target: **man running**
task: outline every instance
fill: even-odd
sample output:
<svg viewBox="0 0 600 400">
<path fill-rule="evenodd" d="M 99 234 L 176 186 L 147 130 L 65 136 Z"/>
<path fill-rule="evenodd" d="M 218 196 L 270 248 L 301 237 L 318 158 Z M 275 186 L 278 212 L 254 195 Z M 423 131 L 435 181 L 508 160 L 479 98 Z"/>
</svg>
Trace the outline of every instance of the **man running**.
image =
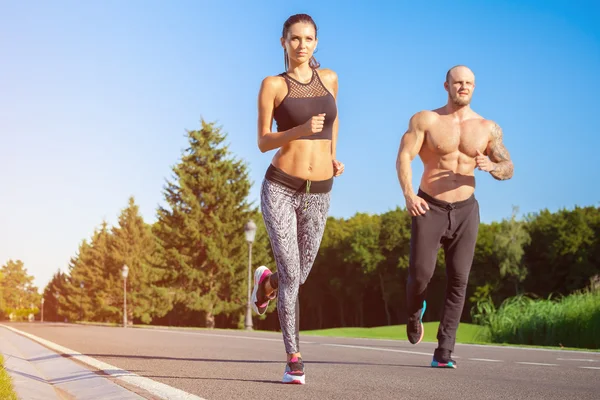
<svg viewBox="0 0 600 400">
<path fill-rule="evenodd" d="M 502 140 L 502 130 L 495 122 L 483 118 L 469 107 L 475 86 L 475 78 L 473 72 L 465 66 L 455 66 L 447 72 L 444 86 L 448 94 L 447 105 L 432 111 L 421 111 L 411 117 L 408 129 L 402 138 L 396 163 L 397 173 L 406 202 L 407 211 L 412 215 L 409 272 L 407 284 L 408 338 L 411 343 L 417 344 L 422 340 L 424 332 L 422 318 L 426 308 L 426 293 L 428 284 L 434 272 L 439 247 L 444 248 L 448 280 L 445 301 L 437 336 L 438 346 L 434 353 L 431 366 L 456 368 L 456 363 L 451 357 L 455 344 L 456 333 L 464 305 L 466 289 L 474 254 L 480 220 L 478 202 L 475 197 L 475 168 L 488 172 L 497 180 L 507 180 L 513 176 L 513 164 Z M 411 162 L 418 154 L 425 166 L 417 194 L 413 191 Z"/>
</svg>

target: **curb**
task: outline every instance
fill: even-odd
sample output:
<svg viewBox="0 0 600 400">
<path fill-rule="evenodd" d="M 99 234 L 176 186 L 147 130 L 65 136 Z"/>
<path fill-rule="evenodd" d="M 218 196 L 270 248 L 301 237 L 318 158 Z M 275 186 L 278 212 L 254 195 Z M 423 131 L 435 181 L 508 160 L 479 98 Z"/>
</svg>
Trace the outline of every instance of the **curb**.
<svg viewBox="0 0 600 400">
<path fill-rule="evenodd" d="M 108 376 L 122 381 L 127 384 L 146 391 L 161 399 L 170 400 L 207 400 L 205 399 L 165 384 L 149 379 L 112 365 L 103 362 L 47 340 L 0 323 L 0 326 L 32 340 L 68 358 L 72 358 L 86 365 L 95 369 Z"/>
</svg>

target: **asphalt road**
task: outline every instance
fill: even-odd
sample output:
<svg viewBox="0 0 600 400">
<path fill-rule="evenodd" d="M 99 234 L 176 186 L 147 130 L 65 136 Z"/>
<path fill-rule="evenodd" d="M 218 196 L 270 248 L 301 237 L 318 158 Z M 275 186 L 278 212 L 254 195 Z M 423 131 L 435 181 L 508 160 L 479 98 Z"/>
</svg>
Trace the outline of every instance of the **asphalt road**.
<svg viewBox="0 0 600 400">
<path fill-rule="evenodd" d="M 210 400 L 285 398 L 300 399 L 461 399 L 600 399 L 600 353 L 509 348 L 488 346 L 457 345 L 454 356 L 458 369 L 434 369 L 429 367 L 435 343 L 422 343 L 416 346 L 403 341 L 331 338 L 307 336 L 301 337 L 301 350 L 305 361 L 306 386 L 280 384 L 286 355 L 279 333 L 214 330 L 129 329 L 65 324 L 16 323 L 8 325 L 134 373 L 166 384 Z"/>
</svg>

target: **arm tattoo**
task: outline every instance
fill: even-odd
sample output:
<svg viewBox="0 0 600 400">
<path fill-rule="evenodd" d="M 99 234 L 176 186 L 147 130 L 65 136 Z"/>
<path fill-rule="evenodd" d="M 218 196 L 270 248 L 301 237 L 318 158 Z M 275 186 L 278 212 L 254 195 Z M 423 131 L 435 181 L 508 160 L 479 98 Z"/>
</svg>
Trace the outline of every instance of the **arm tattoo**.
<svg viewBox="0 0 600 400">
<path fill-rule="evenodd" d="M 498 180 L 503 180 L 510 179 L 513 175 L 513 164 L 510 158 L 510 156 L 502 141 L 503 134 L 502 133 L 502 129 L 495 123 L 492 129 L 489 150 L 489 157 L 496 165 L 494 169 L 490 172 L 493 177 Z"/>
</svg>

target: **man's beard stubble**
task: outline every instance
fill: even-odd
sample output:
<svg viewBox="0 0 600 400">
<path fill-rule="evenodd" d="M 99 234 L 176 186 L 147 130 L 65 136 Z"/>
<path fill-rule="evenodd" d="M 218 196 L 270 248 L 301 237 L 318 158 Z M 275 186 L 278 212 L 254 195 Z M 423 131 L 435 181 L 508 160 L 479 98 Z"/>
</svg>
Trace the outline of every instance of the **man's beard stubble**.
<svg viewBox="0 0 600 400">
<path fill-rule="evenodd" d="M 458 106 L 465 106 L 470 104 L 471 97 L 463 99 L 459 95 L 453 96 L 452 99 L 453 103 Z"/>
</svg>

